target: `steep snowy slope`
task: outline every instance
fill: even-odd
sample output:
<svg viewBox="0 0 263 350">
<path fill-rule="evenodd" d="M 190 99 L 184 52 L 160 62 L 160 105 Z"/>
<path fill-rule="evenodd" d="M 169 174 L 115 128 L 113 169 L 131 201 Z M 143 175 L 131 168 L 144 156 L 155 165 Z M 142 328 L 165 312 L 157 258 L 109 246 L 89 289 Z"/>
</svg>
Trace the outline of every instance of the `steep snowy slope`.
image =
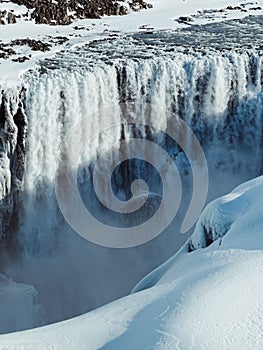
<svg viewBox="0 0 263 350">
<path fill-rule="evenodd" d="M 43 349 L 69 350 L 74 349 L 110 349 L 114 350 L 133 349 L 200 349 L 215 350 L 230 349 L 258 350 L 263 348 L 263 247 L 262 243 L 263 225 L 262 213 L 263 197 L 263 176 L 236 188 L 228 195 L 212 202 L 204 212 L 190 241 L 192 248 L 202 246 L 205 238 L 208 226 L 211 234 L 211 241 L 216 240 L 208 248 L 199 249 L 190 253 L 188 241 L 179 253 L 141 282 L 136 289 L 140 291 L 80 317 L 57 324 L 29 331 L 0 336 L 0 350 L 23 349 L 27 350 Z M 146 290 L 155 280 L 160 280 L 153 286 Z M 222 239 L 216 239 L 220 235 L 224 235 Z"/>
</svg>

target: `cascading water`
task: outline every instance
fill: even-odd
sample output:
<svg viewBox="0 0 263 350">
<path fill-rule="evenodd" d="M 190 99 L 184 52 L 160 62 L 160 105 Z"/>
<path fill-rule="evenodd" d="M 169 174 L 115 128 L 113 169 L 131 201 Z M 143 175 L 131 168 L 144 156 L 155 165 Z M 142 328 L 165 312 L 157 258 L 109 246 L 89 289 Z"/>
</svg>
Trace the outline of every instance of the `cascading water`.
<svg viewBox="0 0 263 350">
<path fill-rule="evenodd" d="M 6 271 L 16 279 L 34 284 L 39 291 L 42 303 L 47 309 L 49 322 L 65 318 L 93 308 L 128 292 L 140 278 L 175 252 L 187 237 L 179 234 L 179 227 L 190 199 L 191 185 L 191 170 L 187 159 L 178 145 L 166 135 L 171 127 L 181 118 L 189 125 L 202 145 L 207 158 L 210 172 L 209 199 L 224 192 L 245 179 L 258 175 L 262 168 L 262 99 L 263 63 L 261 51 L 257 49 L 218 49 L 217 45 L 209 49 L 195 49 L 195 30 L 175 33 L 141 34 L 95 42 L 78 50 L 74 50 L 41 62 L 37 70 L 26 73 L 24 84 L 25 92 L 22 101 L 28 121 L 28 129 L 25 172 L 23 176 L 23 189 L 17 202 L 15 213 L 9 234 L 15 236 L 22 252 L 18 260 L 9 265 Z M 55 191 L 55 179 L 62 160 L 61 147 L 66 141 L 68 131 L 78 124 L 77 131 L 68 155 L 69 162 L 80 155 L 75 153 L 77 144 L 86 151 L 80 156 L 80 165 L 78 169 L 78 185 L 84 202 L 98 219 L 122 227 L 138 219 L 138 215 L 133 216 L 117 215 L 107 210 L 100 204 L 92 187 L 92 174 L 97 157 L 116 160 L 118 148 L 116 141 L 124 139 L 128 145 L 126 151 L 129 156 L 129 139 L 135 136 L 150 140 L 164 148 L 177 165 L 186 187 L 178 215 L 161 236 L 143 246 L 122 250 L 109 249 L 91 244 L 75 234 L 65 221 L 58 207 Z M 148 164 L 140 160 L 133 159 L 117 167 L 109 184 L 103 190 L 106 198 L 111 184 L 117 197 L 124 201 L 131 197 L 131 182 L 140 177 L 146 180 L 154 199 L 141 215 L 140 221 L 152 215 L 152 209 L 158 209 L 163 187 L 158 173 Z M 119 109 L 120 104 L 131 104 L 135 107 L 130 120 L 122 120 Z M 106 121 L 111 125 L 118 126 L 99 134 L 100 127 Z M 3 158 L 10 159 L 10 152 L 3 147 Z M 151 114 L 142 113 L 146 104 L 151 106 Z M 182 45 L 187 33 L 189 44 Z M 204 29 L 204 36 L 207 41 L 207 34 Z M 140 126 L 150 124 L 151 128 Z M 130 121 L 134 125 L 125 125 Z"/>
</svg>

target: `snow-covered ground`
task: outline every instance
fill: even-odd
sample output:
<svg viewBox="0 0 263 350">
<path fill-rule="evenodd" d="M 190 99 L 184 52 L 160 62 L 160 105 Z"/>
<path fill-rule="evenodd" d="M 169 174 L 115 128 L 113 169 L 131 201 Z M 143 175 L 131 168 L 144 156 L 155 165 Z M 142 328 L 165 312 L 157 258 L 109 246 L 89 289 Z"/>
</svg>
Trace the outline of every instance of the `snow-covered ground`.
<svg viewBox="0 0 263 350">
<path fill-rule="evenodd" d="M 132 349 L 181 349 L 199 349 L 216 350 L 229 349 L 259 350 L 263 348 L 263 239 L 262 197 L 263 189 L 263 176 L 236 188 L 233 192 L 211 203 L 204 212 L 190 241 L 195 242 L 195 246 L 202 245 L 206 234 L 204 227 L 209 228 L 215 241 L 208 247 L 189 252 L 189 241 L 178 253 L 162 266 L 144 279 L 136 288 L 137 292 L 94 311 L 73 319 L 34 330 L 0 336 L 0 350 L 18 349 L 33 350 L 37 349 L 46 350 L 110 349 L 115 350 Z M 224 236 L 217 240 L 219 227 Z"/>
<path fill-rule="evenodd" d="M 33 21 L 27 21 L 23 18 L 15 24 L 4 25 L 0 25 L 0 44 L 7 44 L 7 48 L 12 47 L 16 53 L 11 55 L 6 59 L 0 57 L 0 70 L 1 84 L 17 84 L 19 76 L 28 69 L 40 58 L 49 56 L 61 50 L 66 49 L 89 42 L 95 39 L 106 37 L 114 32 L 122 33 L 139 31 L 158 30 L 176 29 L 195 24 L 202 24 L 236 18 L 241 18 L 250 15 L 258 15 L 263 14 L 263 0 L 254 1 L 248 0 L 152 0 L 147 2 L 153 5 L 152 9 L 143 10 L 139 12 L 132 12 L 125 16 L 119 16 L 105 17 L 101 19 L 95 19 L 77 20 L 73 24 L 65 26 L 36 25 Z M 27 38 L 39 40 L 43 42 L 52 44 L 51 50 L 47 52 L 33 51 L 27 46 L 9 46 L 12 40 L 17 39 L 25 39 Z M 13 9 L 15 14 L 23 13 L 25 7 L 12 4 L 8 1 L 0 4 L 0 10 L 8 10 Z M 189 17 L 190 21 L 179 23 L 177 20 L 181 17 Z M 60 45 L 58 38 L 62 36 L 69 39 Z M 25 62 L 16 62 L 12 61 L 26 56 Z"/>
</svg>

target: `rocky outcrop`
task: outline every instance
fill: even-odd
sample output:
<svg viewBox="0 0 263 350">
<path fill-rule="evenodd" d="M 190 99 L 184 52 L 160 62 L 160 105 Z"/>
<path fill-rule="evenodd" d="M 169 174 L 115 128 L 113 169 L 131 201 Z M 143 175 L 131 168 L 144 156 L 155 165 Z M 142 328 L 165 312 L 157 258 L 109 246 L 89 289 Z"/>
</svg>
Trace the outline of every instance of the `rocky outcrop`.
<svg viewBox="0 0 263 350">
<path fill-rule="evenodd" d="M 92 18 L 96 19 L 104 16 L 121 15 L 125 15 L 130 11 L 128 10 L 137 11 L 144 9 L 151 8 L 153 5 L 148 4 L 143 0 L 134 0 L 126 1 L 122 0 L 118 1 L 114 0 L 60 0 L 56 1 L 48 0 L 13 0 L 13 2 L 19 5 L 25 5 L 29 11 L 23 15 L 25 17 L 33 19 L 38 24 L 65 25 L 70 24 L 75 19 L 79 19 Z M 6 13 L 6 11 L 0 15 L 0 24 L 15 23 L 19 17 L 15 15 L 12 12 Z"/>
</svg>

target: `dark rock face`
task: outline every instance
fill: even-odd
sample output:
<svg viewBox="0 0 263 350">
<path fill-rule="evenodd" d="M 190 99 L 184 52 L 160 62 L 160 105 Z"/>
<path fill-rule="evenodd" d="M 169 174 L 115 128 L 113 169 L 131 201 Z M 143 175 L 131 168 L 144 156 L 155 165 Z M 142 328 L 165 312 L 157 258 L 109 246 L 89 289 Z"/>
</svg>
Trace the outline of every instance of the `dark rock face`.
<svg viewBox="0 0 263 350">
<path fill-rule="evenodd" d="M 27 118 L 24 111 L 22 103 L 22 92 L 16 96 L 9 90 L 0 92 L 0 176 L 0 240 L 4 238 L 7 235 L 9 226 L 11 221 L 15 206 L 18 201 L 18 195 L 22 188 L 25 165 L 25 154 L 27 125 Z"/>
<path fill-rule="evenodd" d="M 92 18 L 96 19 L 106 15 L 106 16 L 119 15 L 127 15 L 129 6 L 132 11 L 138 11 L 142 9 L 150 8 L 153 6 L 148 4 L 143 0 L 132 0 L 127 3 L 122 0 L 118 1 L 114 0 L 59 0 L 55 1 L 49 0 L 13 0 L 14 3 L 25 6 L 30 10 L 34 9 L 32 13 L 31 17 L 38 24 L 65 25 L 70 24 L 75 19 L 79 19 Z M 6 13 L 0 14 L 0 24 L 11 23 L 16 23 L 17 17 L 11 12 L 7 14 Z M 4 22 L 1 17 L 8 18 Z M 119 3 L 123 1 L 123 5 Z M 24 15 L 28 17 L 28 14 Z"/>
</svg>

